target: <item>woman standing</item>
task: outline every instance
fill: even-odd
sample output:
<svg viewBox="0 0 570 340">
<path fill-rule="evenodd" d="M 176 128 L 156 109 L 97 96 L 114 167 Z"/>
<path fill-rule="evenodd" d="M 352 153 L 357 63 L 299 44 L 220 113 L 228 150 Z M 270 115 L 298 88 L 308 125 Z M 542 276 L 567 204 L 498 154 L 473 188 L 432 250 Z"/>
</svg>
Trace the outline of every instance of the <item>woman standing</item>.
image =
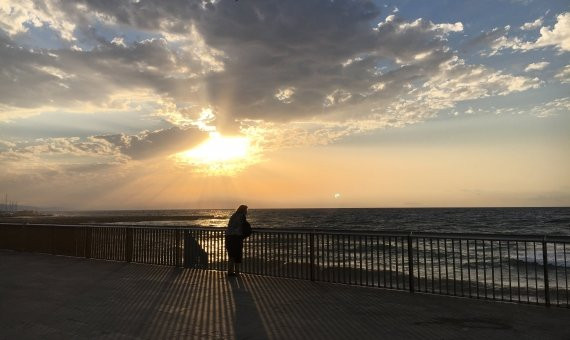
<svg viewBox="0 0 570 340">
<path fill-rule="evenodd" d="M 226 232 L 225 245 L 228 255 L 229 260 L 228 265 L 228 276 L 235 276 L 239 274 L 241 261 L 242 261 L 243 249 L 243 239 L 247 237 L 251 234 L 251 227 L 249 223 L 246 219 L 247 211 L 248 207 L 245 205 L 240 205 L 230 218 Z"/>
</svg>

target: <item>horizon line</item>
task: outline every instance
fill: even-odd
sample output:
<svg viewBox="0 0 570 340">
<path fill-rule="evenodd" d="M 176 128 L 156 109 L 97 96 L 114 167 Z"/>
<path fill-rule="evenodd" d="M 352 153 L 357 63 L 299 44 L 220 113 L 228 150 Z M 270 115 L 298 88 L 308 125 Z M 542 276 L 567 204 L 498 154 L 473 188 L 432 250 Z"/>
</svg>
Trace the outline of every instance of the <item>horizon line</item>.
<svg viewBox="0 0 570 340">
<path fill-rule="evenodd" d="M 517 209 L 521 209 L 525 208 L 529 209 L 534 208 L 570 208 L 570 205 L 550 206 L 547 206 L 398 206 L 376 207 L 263 207 L 261 208 L 249 207 L 249 210 L 302 210 L 333 209 L 337 210 L 346 209 Z M 74 211 L 78 212 L 83 211 L 150 211 L 156 210 L 167 211 L 196 210 L 232 210 L 236 207 L 221 207 L 199 208 L 120 208 L 116 209 L 110 208 L 85 209 L 79 208 L 51 208 L 33 207 L 39 209 L 46 209 L 43 211 L 59 211 L 63 212 L 67 211 L 71 212 Z"/>
</svg>

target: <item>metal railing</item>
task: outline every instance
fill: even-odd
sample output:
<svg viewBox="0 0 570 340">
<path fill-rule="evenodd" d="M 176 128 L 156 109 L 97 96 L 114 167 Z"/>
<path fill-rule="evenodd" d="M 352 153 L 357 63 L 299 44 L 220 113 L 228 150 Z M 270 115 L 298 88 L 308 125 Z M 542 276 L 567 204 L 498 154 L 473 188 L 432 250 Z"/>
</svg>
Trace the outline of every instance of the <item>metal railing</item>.
<svg viewBox="0 0 570 340">
<path fill-rule="evenodd" d="M 570 307 L 569 298 L 568 272 L 570 265 L 570 237 L 473 234 L 334 231 L 298 229 L 257 229 L 244 243 L 244 257 L 242 271 L 247 273 L 402 290 L 524 303 Z M 195 227 L 94 226 L 78 225 L 32 225 L 0 224 L 0 249 L 7 249 L 91 258 L 216 270 L 225 270 L 227 258 L 224 246 L 225 229 Z"/>
</svg>

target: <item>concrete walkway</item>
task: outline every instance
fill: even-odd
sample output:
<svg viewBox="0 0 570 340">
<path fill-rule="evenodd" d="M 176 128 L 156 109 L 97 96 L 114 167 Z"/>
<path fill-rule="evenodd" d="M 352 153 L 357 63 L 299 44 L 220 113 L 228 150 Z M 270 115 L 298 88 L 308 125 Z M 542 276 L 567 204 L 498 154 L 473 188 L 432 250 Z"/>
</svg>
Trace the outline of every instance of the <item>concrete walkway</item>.
<svg viewBox="0 0 570 340">
<path fill-rule="evenodd" d="M 570 310 L 417 294 L 370 288 L 360 288 L 341 285 L 249 275 L 227 279 L 223 273 L 158 266 L 92 260 L 46 255 L 0 251 L 0 339 L 84 339 L 89 338 L 132 339 L 136 338 L 235 339 L 570 339 Z"/>
</svg>

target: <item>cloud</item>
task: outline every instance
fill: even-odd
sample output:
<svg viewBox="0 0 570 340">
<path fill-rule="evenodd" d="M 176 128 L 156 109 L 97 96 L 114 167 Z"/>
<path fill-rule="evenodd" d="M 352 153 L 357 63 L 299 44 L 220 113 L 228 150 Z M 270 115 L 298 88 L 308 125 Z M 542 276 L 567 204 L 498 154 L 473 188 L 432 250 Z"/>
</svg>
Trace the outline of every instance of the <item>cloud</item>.
<svg viewBox="0 0 570 340">
<path fill-rule="evenodd" d="M 570 83 L 570 65 L 566 65 L 566 66 L 559 70 L 559 71 L 555 76 L 555 78 L 559 80 L 561 83 L 566 84 Z"/>
<path fill-rule="evenodd" d="M 209 106 L 204 108 L 193 104 L 185 105 L 179 105 L 171 100 L 159 100 L 160 106 L 154 113 L 154 116 L 165 120 L 175 126 L 182 128 L 195 127 L 203 131 L 212 132 L 216 131 L 215 123 L 216 121 L 216 114 L 215 109 Z"/>
<path fill-rule="evenodd" d="M 284 103 L 290 103 L 293 101 L 292 96 L 293 96 L 295 92 L 295 88 L 293 87 L 285 87 L 277 90 L 275 94 L 275 98 L 280 101 Z"/>
<path fill-rule="evenodd" d="M 474 109 L 470 107 L 463 113 L 468 114 L 502 115 L 531 115 L 540 118 L 544 118 L 568 113 L 570 109 L 570 97 L 562 97 L 535 105 L 528 105 L 515 107 L 511 106 L 498 107 L 492 106 L 489 108 L 480 108 Z"/>
<path fill-rule="evenodd" d="M 498 54 L 501 50 L 508 49 L 523 51 L 529 51 L 541 48 L 551 47 L 561 52 L 566 52 L 570 51 L 570 12 L 560 14 L 556 16 L 556 22 L 553 27 L 541 27 L 539 33 L 540 35 L 536 41 L 525 41 L 518 37 L 509 37 L 508 32 L 511 27 L 507 26 L 503 29 L 496 28 L 489 32 L 484 33 L 472 41 L 471 44 L 478 42 L 486 44 L 490 47 L 490 51 L 487 55 L 493 55 Z"/>
<path fill-rule="evenodd" d="M 26 154 L 40 157 L 45 156 L 49 157 L 62 155 L 82 157 L 83 156 L 106 156 L 117 155 L 115 148 L 109 143 L 92 137 L 86 138 L 70 137 L 68 138 L 42 138 L 30 141 L 15 143 L 12 151 L 22 154 Z"/>
<path fill-rule="evenodd" d="M 129 1 L 117 3 L 86 0 L 74 2 L 52 2 L 32 9 L 42 13 L 22 12 L 44 18 L 46 13 L 59 13 L 53 19 L 63 24 L 49 27 L 72 35 L 61 48 L 43 49 L 22 47 L 17 41 L 18 34 L 33 34 L 24 30 L 16 31 L 17 24 L 11 24 L 0 37 L 0 56 L 2 60 L 0 82 L 0 115 L 13 118 L 18 110 L 52 110 L 64 107 L 70 110 L 133 110 L 141 103 L 152 108 L 153 114 L 177 126 L 185 132 L 169 133 L 179 136 L 188 134 L 187 127 L 203 131 L 236 132 L 247 129 L 245 122 L 262 122 L 266 125 L 289 123 L 296 128 L 307 128 L 307 121 L 320 126 L 306 131 L 320 131 L 319 140 L 327 136 L 333 139 L 373 127 L 400 126 L 425 120 L 460 101 L 521 91 L 539 86 L 537 79 L 514 76 L 479 65 L 465 65 L 448 45 L 448 37 L 464 30 L 463 22 L 433 22 L 424 18 L 406 20 L 393 13 L 380 21 L 380 10 L 373 2 L 313 0 L 300 2 L 269 0 L 260 2 L 196 1 L 173 2 L 166 5 L 161 0 Z M 137 149 L 139 137 L 132 136 L 123 144 L 114 144 L 134 158 L 151 156 Z M 494 41 L 503 35 L 498 31 L 471 42 L 475 45 Z M 136 40 L 120 33 L 128 29 L 144 37 Z M 73 22 L 75 26 L 65 31 L 64 22 Z M 143 143 L 152 154 L 161 151 Z M 151 135 L 142 137 L 148 145 L 151 139 Z"/>
<path fill-rule="evenodd" d="M 281 124 L 257 120 L 247 120 L 243 122 L 242 132 L 259 143 L 266 150 L 307 145 L 327 145 L 351 135 L 358 134 L 389 127 L 402 127 L 436 117 L 440 111 L 452 108 L 459 102 L 494 96 L 502 96 L 542 86 L 540 79 L 521 76 L 514 76 L 479 65 L 467 65 L 459 57 L 455 57 L 440 66 L 437 74 L 428 80 L 412 84 L 408 83 L 407 92 L 400 95 L 396 100 L 386 101 L 384 105 L 375 106 L 365 102 L 358 104 L 367 107 L 363 114 L 355 114 L 351 117 L 332 115 L 324 115 L 302 121 L 294 121 L 287 124 Z M 327 104 L 334 102 L 341 94 L 335 94 Z"/>
<path fill-rule="evenodd" d="M 146 40 L 125 47 L 109 43 L 89 52 L 66 50 L 36 50 L 21 48 L 5 38 L 0 38 L 0 56 L 2 60 L 0 79 L 0 101 L 3 105 L 24 108 L 31 108 L 48 106 L 69 108 L 75 106 L 80 107 L 88 104 L 100 107 L 111 104 L 111 98 L 119 93 L 137 91 L 143 94 L 147 93 L 146 89 L 151 89 L 154 93 L 176 95 L 178 90 L 177 84 L 184 83 L 189 85 L 187 80 L 192 77 L 190 71 L 184 72 L 180 70 L 181 57 L 167 47 L 165 41 L 160 39 Z"/>
<path fill-rule="evenodd" d="M 506 26 L 501 28 L 496 27 L 489 31 L 481 33 L 481 34 L 465 43 L 463 47 L 464 51 L 466 51 L 477 47 L 482 46 L 486 48 L 495 46 L 499 41 L 505 37 L 507 33 L 510 29 L 510 26 Z"/>
<path fill-rule="evenodd" d="M 190 149 L 206 139 L 208 134 L 196 128 L 188 128 L 184 129 L 176 127 L 154 131 L 145 131 L 137 135 L 128 136 L 124 134 L 97 136 L 92 138 L 104 140 L 108 142 L 119 149 L 121 153 L 133 159 L 144 159 L 153 158 L 170 155 L 178 152 Z"/>
<path fill-rule="evenodd" d="M 333 93 L 354 93 L 352 102 L 357 102 L 368 94 L 371 85 L 378 83 L 378 71 L 374 65 L 382 60 L 396 60 L 400 63 L 415 63 L 414 57 L 444 49 L 445 38 L 448 34 L 462 30 L 462 23 L 433 23 L 423 19 L 407 22 L 393 15 L 374 30 L 370 25 L 379 17 L 379 11 L 372 3 L 365 1 L 331 3 L 323 0 L 317 0 L 294 4 L 280 1 L 232 3 L 228 2 L 205 3 L 194 1 L 166 6 L 156 1 L 126 2 L 112 6 L 96 1 L 87 1 L 60 5 L 59 10 L 66 14 L 67 20 L 80 18 L 74 31 L 76 38 L 90 38 L 95 45 L 91 50 L 36 50 L 22 49 L 14 42 L 5 37 L 2 49 L 8 71 L 3 75 L 5 87 L 0 102 L 15 107 L 69 106 L 74 104 L 106 102 L 110 94 L 127 90 L 146 89 L 182 105 L 195 107 L 197 111 L 211 106 L 220 118 L 217 123 L 233 125 L 233 119 L 258 119 L 281 120 L 318 114 L 323 111 L 323 103 Z M 94 23 L 112 28 L 118 24 L 164 36 L 131 43 L 116 34 L 108 42 L 93 30 Z M 347 67 L 341 67 L 348 58 L 355 61 Z M 291 88 L 295 89 L 294 102 L 290 96 Z M 279 89 L 289 89 L 276 98 Z M 340 109 L 341 105 L 330 105 L 331 109 Z M 340 101 L 348 106 L 351 101 Z"/>
<path fill-rule="evenodd" d="M 549 46 L 553 46 L 562 51 L 570 52 L 570 12 L 566 12 L 561 14 L 557 16 L 557 21 L 553 28 L 545 27 L 540 28 L 540 36 L 535 43 L 531 45 L 533 49 L 534 48 L 544 47 Z"/>
<path fill-rule="evenodd" d="M 570 112 L 570 97 L 566 97 L 564 98 L 559 98 L 549 102 L 543 103 L 541 105 L 537 105 L 533 107 L 529 110 L 529 113 L 537 117 L 543 118 Z"/>
<path fill-rule="evenodd" d="M 30 187 L 30 183 L 36 187 L 52 185 L 54 181 L 63 181 L 62 185 L 67 185 L 66 180 L 73 176 L 91 176 L 110 169 L 114 169 L 118 172 L 127 165 L 127 158 L 123 155 L 109 142 L 92 137 L 86 138 L 51 138 L 22 141 L 10 143 L 9 148 L 0 148 L 0 161 L 2 168 L 0 175 L 0 182 L 8 183 L 17 187 Z"/>
<path fill-rule="evenodd" d="M 48 173 L 52 176 L 79 173 L 98 172 L 109 168 L 126 167 L 131 160 L 151 160 L 157 157 L 167 156 L 194 147 L 207 138 L 208 134 L 195 128 L 186 129 L 174 128 L 152 131 L 145 131 L 135 135 L 120 134 L 116 135 L 94 136 L 83 138 L 76 137 L 58 138 L 44 138 L 14 142 L 6 141 L 0 141 L 0 161 L 3 165 L 3 172 L 17 176 L 33 173 Z"/>
<path fill-rule="evenodd" d="M 500 71 L 490 69 L 482 65 L 468 65 L 461 59 L 455 57 L 440 66 L 439 72 L 420 86 L 411 87 L 407 96 L 401 97 L 397 104 L 389 106 L 388 110 L 392 112 L 406 112 L 406 118 L 416 117 L 422 120 L 422 115 L 426 118 L 434 117 L 440 110 L 452 108 L 459 102 L 494 96 L 502 96 L 539 87 L 543 83 L 538 79 L 506 74 Z M 416 112 L 422 112 L 421 116 Z"/>
<path fill-rule="evenodd" d="M 541 17 L 532 22 L 528 22 L 524 24 L 519 28 L 522 30 L 533 30 L 538 28 L 542 26 L 544 17 Z"/>
<path fill-rule="evenodd" d="M 538 62 L 536 63 L 532 63 L 527 66 L 524 70 L 526 72 L 542 70 L 547 67 L 550 63 L 548 62 Z"/>
<path fill-rule="evenodd" d="M 4 1 L 0 2 L 0 28 L 5 31 L 8 35 L 13 36 L 29 31 L 30 27 L 48 27 L 57 33 L 62 39 L 69 40 L 75 40 L 73 33 L 76 25 L 67 17 L 65 13 L 55 2 L 50 0 L 39 2 L 28 0 L 21 0 L 17 1 Z"/>
<path fill-rule="evenodd" d="M 433 80 L 433 83 L 450 91 L 447 96 L 453 97 L 455 101 L 460 101 L 462 96 L 465 100 L 498 95 L 506 95 L 515 92 L 519 92 L 539 87 L 541 83 L 537 78 L 529 78 L 521 76 L 514 76 L 503 72 L 490 69 L 480 65 L 465 65 L 462 60 L 457 59 L 450 62 L 444 68 L 445 72 L 440 75 L 441 80 L 447 80 L 440 83 L 437 78 Z"/>
<path fill-rule="evenodd" d="M 142 187 L 136 182 L 143 178 L 153 178 L 152 185 L 158 177 L 165 183 L 170 183 L 172 179 L 178 177 L 172 175 L 174 170 L 179 176 L 196 172 L 189 164 L 177 171 L 173 161 L 156 161 L 156 157 L 167 155 L 192 147 L 201 142 L 207 134 L 197 129 L 181 129 L 175 128 L 152 131 L 146 131 L 136 135 L 122 135 L 58 138 L 46 138 L 30 140 L 8 141 L 0 141 L 0 161 L 2 165 L 0 173 L 0 182 L 5 190 L 35 201 L 39 200 L 46 206 L 55 206 L 53 199 L 62 199 L 66 205 L 73 205 L 88 202 L 94 199 L 100 199 L 128 187 L 135 193 L 146 190 L 148 182 Z M 58 195 L 54 196 L 54 187 Z"/>
</svg>

